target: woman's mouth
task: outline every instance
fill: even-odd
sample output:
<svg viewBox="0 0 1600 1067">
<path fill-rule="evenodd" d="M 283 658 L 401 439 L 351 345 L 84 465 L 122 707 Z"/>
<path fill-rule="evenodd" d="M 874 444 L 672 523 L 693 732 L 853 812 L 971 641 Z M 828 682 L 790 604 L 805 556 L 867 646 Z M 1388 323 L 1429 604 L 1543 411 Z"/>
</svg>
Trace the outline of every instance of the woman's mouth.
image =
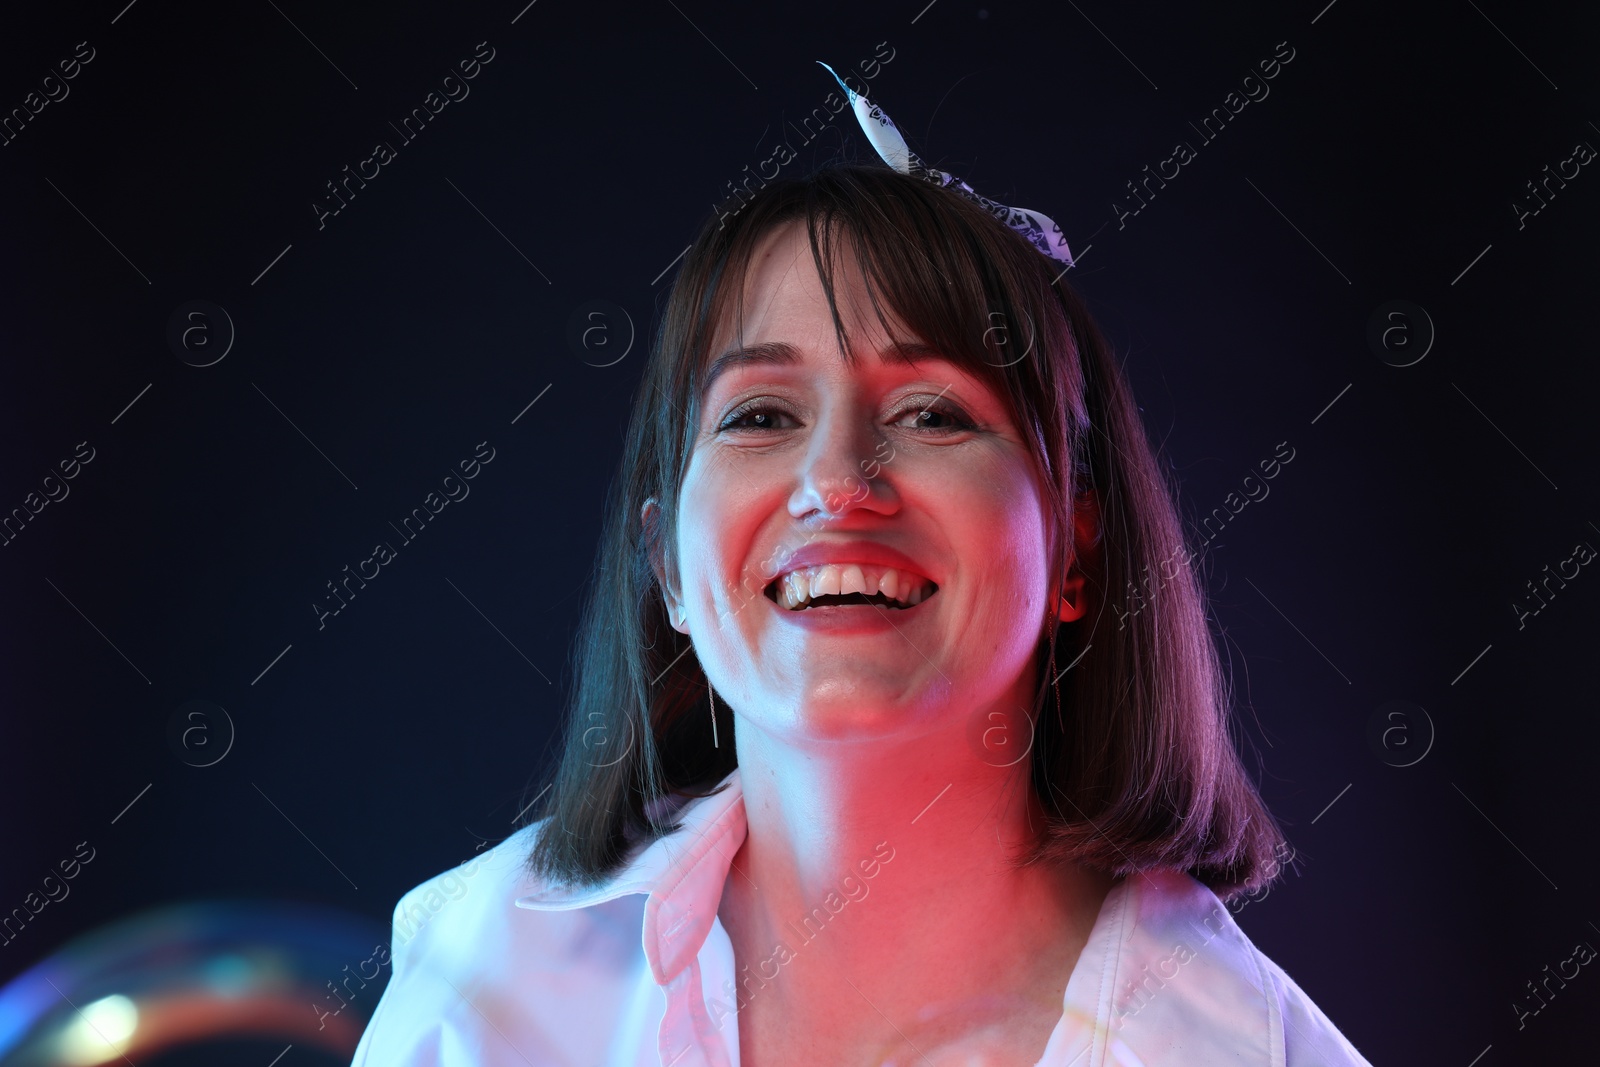
<svg viewBox="0 0 1600 1067">
<path fill-rule="evenodd" d="M 876 606 L 901 610 L 914 606 L 936 593 L 938 588 L 932 581 L 906 571 L 870 564 L 842 563 L 803 567 L 779 576 L 766 586 L 765 595 L 781 607 L 791 611 L 834 605 Z"/>
</svg>

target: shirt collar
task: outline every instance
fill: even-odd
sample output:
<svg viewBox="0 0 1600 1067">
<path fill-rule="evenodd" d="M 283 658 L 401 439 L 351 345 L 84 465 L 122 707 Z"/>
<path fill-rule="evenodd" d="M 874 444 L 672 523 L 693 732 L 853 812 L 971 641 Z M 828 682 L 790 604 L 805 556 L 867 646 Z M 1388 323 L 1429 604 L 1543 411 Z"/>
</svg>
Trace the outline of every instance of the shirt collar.
<svg viewBox="0 0 1600 1067">
<path fill-rule="evenodd" d="M 514 899 L 518 908 L 546 911 L 572 910 L 593 906 L 631 894 L 647 894 L 642 943 L 657 984 L 670 983 L 696 958 L 716 918 L 725 881 L 733 858 L 745 839 L 747 828 L 739 771 L 735 767 L 710 795 L 692 799 L 674 815 L 680 829 L 648 844 L 607 881 L 595 887 L 546 886 Z"/>
<path fill-rule="evenodd" d="M 1041 1063 L 1067 1063 L 1081 1045 L 1095 1049 L 1094 1063 L 1178 1062 L 1164 1057 L 1142 1062 L 1130 1049 L 1204 1048 L 1256 1067 L 1282 1063 L 1282 1008 L 1262 958 L 1209 889 L 1180 871 L 1158 870 L 1121 877 L 1107 895 L 1065 989 L 1063 1019 L 1053 1033 Z M 586 889 L 544 886 L 514 899 L 516 907 L 542 911 L 580 910 L 631 894 L 647 894 L 641 943 L 656 983 L 666 988 L 669 1010 L 689 1019 L 693 1000 L 703 1021 L 700 969 L 693 967 L 713 926 L 732 859 L 747 837 L 747 822 L 739 773 L 736 768 L 710 795 L 689 800 L 674 816 L 681 828 L 642 847 L 609 881 Z"/>
</svg>

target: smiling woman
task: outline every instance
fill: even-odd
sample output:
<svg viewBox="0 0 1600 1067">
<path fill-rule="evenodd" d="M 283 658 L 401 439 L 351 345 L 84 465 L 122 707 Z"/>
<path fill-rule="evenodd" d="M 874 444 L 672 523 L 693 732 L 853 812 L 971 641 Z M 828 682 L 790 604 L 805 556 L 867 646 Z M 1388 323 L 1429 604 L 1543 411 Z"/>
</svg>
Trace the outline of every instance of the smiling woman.
<svg viewBox="0 0 1600 1067">
<path fill-rule="evenodd" d="M 483 858 L 487 875 L 394 956 L 394 975 L 356 1056 L 357 1064 L 937 1064 L 1366 1064 L 1292 979 L 1251 944 L 1221 904 L 1273 882 L 1286 842 L 1240 762 L 1229 735 L 1229 702 L 1193 569 L 1180 570 L 1157 609 L 1115 624 L 1107 598 L 1187 546 L 1167 483 L 1119 366 L 1055 260 L 956 190 L 874 165 L 839 164 L 764 188 L 723 227 L 708 219 L 675 281 L 635 405 L 576 651 L 567 743 L 530 823 Z M 835 887 L 893 841 L 868 896 L 846 908 Z M 1009 333 L 1030 339 L 1020 358 Z"/>
</svg>

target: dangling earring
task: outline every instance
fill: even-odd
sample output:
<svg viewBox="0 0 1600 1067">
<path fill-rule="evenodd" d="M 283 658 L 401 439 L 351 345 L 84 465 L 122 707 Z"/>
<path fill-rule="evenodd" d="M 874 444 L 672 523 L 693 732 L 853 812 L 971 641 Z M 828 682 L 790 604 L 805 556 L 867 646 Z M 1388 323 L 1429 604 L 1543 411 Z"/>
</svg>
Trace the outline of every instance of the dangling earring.
<svg viewBox="0 0 1600 1067">
<path fill-rule="evenodd" d="M 1050 685 L 1054 690 L 1056 698 L 1058 725 L 1064 732 L 1065 728 L 1063 720 L 1062 707 L 1059 689 L 1059 675 L 1056 669 L 1056 633 L 1052 632 L 1046 636 L 1050 646 L 1047 664 L 1047 671 L 1051 680 Z"/>
<path fill-rule="evenodd" d="M 1064 580 L 1063 587 L 1057 606 L 1057 626 L 1052 628 L 1049 667 L 1052 678 L 1051 684 L 1056 696 L 1058 726 L 1065 732 L 1063 707 L 1059 689 L 1059 677 L 1055 669 L 1055 639 L 1059 631 L 1060 624 L 1076 621 L 1086 615 L 1088 599 L 1083 588 L 1085 578 L 1082 574 L 1074 574 Z M 1076 595 L 1077 601 L 1075 606 L 1066 594 L 1069 590 Z"/>
<path fill-rule="evenodd" d="M 1053 676 L 1053 686 L 1055 693 L 1057 708 L 1058 725 L 1065 733 L 1065 728 L 1063 718 L 1063 706 L 1059 689 L 1059 673 Z M 1051 668 L 1054 672 L 1054 656 L 1052 647 L 1052 657 Z"/>
<path fill-rule="evenodd" d="M 708 699 L 710 703 L 714 748 L 719 747 L 718 741 L 717 730 L 716 711 L 714 697 L 714 689 L 710 684 L 708 678 Z"/>
<path fill-rule="evenodd" d="M 1046 673 L 1052 684 L 1055 677 L 1055 633 L 1051 630 L 1046 631 L 1046 640 L 1049 645 L 1046 667 Z M 1060 713 L 1058 708 L 1058 725 L 1060 725 Z"/>
</svg>

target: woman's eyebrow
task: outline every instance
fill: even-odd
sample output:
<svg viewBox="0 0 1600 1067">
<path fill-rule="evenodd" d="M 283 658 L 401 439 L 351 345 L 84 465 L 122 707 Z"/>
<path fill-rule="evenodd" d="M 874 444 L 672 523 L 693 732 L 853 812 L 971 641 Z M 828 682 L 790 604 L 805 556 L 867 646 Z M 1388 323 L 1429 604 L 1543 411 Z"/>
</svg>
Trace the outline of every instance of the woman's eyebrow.
<svg viewBox="0 0 1600 1067">
<path fill-rule="evenodd" d="M 794 345 L 781 341 L 769 341 L 733 347 L 716 358 L 708 369 L 701 393 L 703 399 L 716 381 L 724 372 L 735 367 L 756 364 L 779 366 L 790 366 L 804 361 L 800 351 Z M 894 342 L 878 352 L 879 363 L 886 365 L 916 366 L 921 360 L 932 360 L 947 363 L 952 362 L 935 347 L 922 342 Z"/>
</svg>

